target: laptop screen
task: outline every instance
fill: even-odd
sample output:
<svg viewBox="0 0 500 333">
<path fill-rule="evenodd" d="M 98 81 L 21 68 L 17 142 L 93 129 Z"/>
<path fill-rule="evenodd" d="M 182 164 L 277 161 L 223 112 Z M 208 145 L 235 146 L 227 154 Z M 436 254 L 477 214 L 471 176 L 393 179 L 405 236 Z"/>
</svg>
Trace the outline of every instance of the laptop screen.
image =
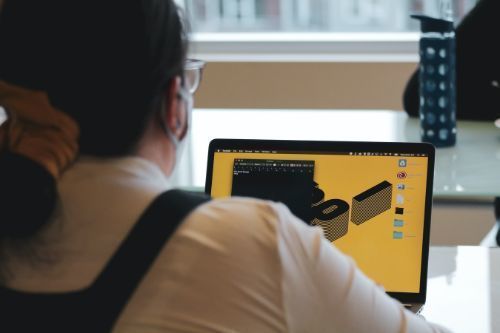
<svg viewBox="0 0 500 333">
<path fill-rule="evenodd" d="M 215 198 L 231 196 L 247 196 L 283 202 L 297 216 L 310 225 L 321 226 L 326 238 L 342 251 L 352 257 L 362 271 L 388 291 L 394 293 L 421 293 L 421 280 L 427 265 L 427 256 L 428 237 L 424 231 L 430 208 L 429 192 L 432 179 L 431 154 L 426 144 L 423 150 L 419 150 L 420 144 L 358 143 L 312 143 L 294 147 L 293 141 L 288 148 L 286 142 L 262 144 L 266 141 L 249 140 L 242 145 L 236 143 L 232 148 L 230 139 L 219 145 L 211 145 L 207 178 L 207 191 Z"/>
</svg>

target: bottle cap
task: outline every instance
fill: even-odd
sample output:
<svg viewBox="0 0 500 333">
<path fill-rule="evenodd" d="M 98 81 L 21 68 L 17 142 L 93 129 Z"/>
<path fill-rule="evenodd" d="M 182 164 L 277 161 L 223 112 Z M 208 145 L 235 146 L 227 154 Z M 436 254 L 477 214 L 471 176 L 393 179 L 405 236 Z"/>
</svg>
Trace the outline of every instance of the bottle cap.
<svg viewBox="0 0 500 333">
<path fill-rule="evenodd" d="M 450 32 L 454 31 L 453 21 L 422 15 L 415 14 L 409 16 L 420 21 L 421 23 L 421 31 L 425 33 L 426 32 Z"/>
</svg>

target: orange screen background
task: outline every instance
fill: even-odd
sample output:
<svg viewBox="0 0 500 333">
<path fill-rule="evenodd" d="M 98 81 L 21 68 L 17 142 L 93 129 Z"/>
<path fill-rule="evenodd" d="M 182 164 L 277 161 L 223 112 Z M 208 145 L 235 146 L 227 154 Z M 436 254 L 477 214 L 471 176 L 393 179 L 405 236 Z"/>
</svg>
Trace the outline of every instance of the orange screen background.
<svg viewBox="0 0 500 333">
<path fill-rule="evenodd" d="M 427 157 L 326 155 L 267 153 L 250 153 L 216 152 L 214 158 L 211 195 L 215 198 L 231 196 L 234 158 L 293 160 L 315 160 L 314 180 L 325 193 L 325 201 L 329 199 L 341 199 L 351 205 L 352 198 L 385 180 L 392 184 L 392 204 L 390 209 L 359 225 L 349 222 L 347 234 L 333 242 L 340 250 L 352 257 L 363 272 L 390 292 L 419 292 L 420 281 L 427 168 Z M 394 207 L 400 207 L 405 210 L 402 215 L 396 215 Z M 394 219 L 403 220 L 404 226 L 395 227 Z M 398 173 L 404 171 L 407 175 L 405 179 L 398 179 Z M 401 159 L 407 160 L 405 168 L 398 165 Z M 402 238 L 394 238 L 394 231 L 401 232 Z M 404 184 L 405 189 L 398 189 L 397 184 Z"/>
</svg>

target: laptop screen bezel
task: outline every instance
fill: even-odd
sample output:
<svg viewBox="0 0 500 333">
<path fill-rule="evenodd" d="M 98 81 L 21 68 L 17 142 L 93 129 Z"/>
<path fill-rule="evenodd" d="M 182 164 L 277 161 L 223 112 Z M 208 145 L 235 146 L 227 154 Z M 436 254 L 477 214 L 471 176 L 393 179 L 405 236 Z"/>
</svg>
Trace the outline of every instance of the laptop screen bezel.
<svg viewBox="0 0 500 333">
<path fill-rule="evenodd" d="M 427 183 L 425 193 L 425 210 L 424 215 L 423 238 L 420 286 L 418 293 L 395 292 L 386 292 L 391 296 L 403 303 L 413 304 L 416 303 L 425 303 L 426 299 L 429 243 L 430 245 L 430 227 L 435 156 L 435 148 L 431 144 L 418 142 L 377 142 L 355 141 L 317 141 L 271 140 L 245 139 L 226 139 L 220 138 L 211 140 L 209 145 L 207 163 L 207 168 L 205 188 L 205 193 L 211 195 L 213 169 L 214 157 L 217 150 L 252 150 L 279 151 L 280 153 L 293 152 L 309 153 L 348 152 L 381 153 L 426 154 L 428 163 L 427 168 Z"/>
</svg>

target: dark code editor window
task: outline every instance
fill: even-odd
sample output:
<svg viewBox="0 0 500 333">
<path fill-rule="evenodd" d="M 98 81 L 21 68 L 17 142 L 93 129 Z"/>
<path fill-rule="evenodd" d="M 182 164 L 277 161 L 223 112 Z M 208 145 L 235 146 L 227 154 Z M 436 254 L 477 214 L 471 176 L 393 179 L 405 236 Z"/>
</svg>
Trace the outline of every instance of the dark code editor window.
<svg viewBox="0 0 500 333">
<path fill-rule="evenodd" d="M 235 159 L 233 167 L 232 192 L 231 196 L 245 196 L 281 202 L 285 204 L 295 215 L 306 221 L 310 221 L 311 209 L 312 188 L 314 172 L 314 161 L 294 160 L 245 159 Z"/>
</svg>

